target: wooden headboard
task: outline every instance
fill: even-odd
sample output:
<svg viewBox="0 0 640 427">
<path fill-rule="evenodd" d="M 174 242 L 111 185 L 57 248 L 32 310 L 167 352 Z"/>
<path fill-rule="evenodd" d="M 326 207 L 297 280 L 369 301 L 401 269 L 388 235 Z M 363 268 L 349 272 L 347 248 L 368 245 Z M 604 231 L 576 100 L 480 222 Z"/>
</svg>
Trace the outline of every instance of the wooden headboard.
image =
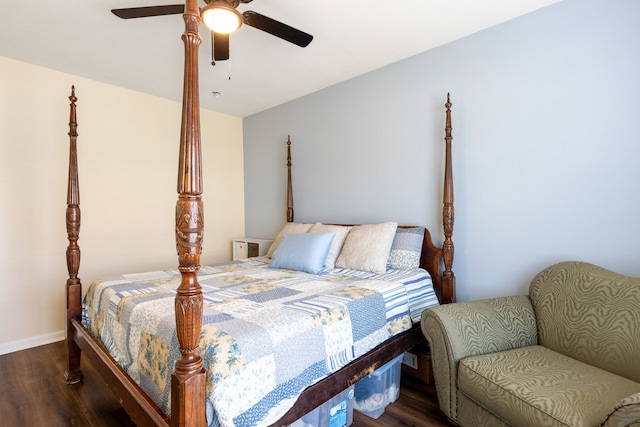
<svg viewBox="0 0 640 427">
<path fill-rule="evenodd" d="M 454 225 L 454 203 L 453 180 L 451 151 L 452 147 L 452 135 L 450 94 L 447 94 L 447 100 L 445 104 L 445 159 L 442 220 L 444 232 L 444 241 L 442 247 L 435 246 L 430 231 L 425 227 L 423 243 L 420 261 L 420 266 L 430 273 L 435 290 L 441 304 L 455 302 L 455 276 L 452 269 L 454 256 L 454 246 L 452 238 Z M 294 222 L 294 208 L 292 182 L 292 169 L 291 140 L 289 135 L 287 141 L 287 210 L 286 214 L 287 222 Z"/>
</svg>

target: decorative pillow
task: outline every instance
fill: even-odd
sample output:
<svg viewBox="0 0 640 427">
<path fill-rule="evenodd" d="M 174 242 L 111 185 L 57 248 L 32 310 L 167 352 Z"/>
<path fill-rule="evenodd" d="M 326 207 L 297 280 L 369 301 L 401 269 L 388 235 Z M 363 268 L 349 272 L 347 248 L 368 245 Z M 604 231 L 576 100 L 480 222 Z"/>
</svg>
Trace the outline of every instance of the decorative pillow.
<svg viewBox="0 0 640 427">
<path fill-rule="evenodd" d="M 324 268 L 324 263 L 335 235 L 335 232 L 325 232 L 323 233 L 308 233 L 286 234 L 281 237 L 280 242 L 273 254 L 271 261 L 270 266 L 274 268 L 281 268 L 293 270 L 304 271 L 313 274 L 318 274 L 322 272 Z"/>
<path fill-rule="evenodd" d="M 387 222 L 378 224 L 365 224 L 352 227 L 346 238 L 341 251 L 335 263 L 336 267 L 353 269 L 363 271 L 369 271 L 380 275 L 386 271 L 386 266 L 393 240 L 396 232 L 397 226 L 397 222 Z"/>
<path fill-rule="evenodd" d="M 635 426 L 640 426 L 640 392 L 638 392 L 625 398 L 618 402 L 602 423 L 600 427 Z"/>
<path fill-rule="evenodd" d="M 419 267 L 425 228 L 423 227 L 413 227 L 409 228 L 397 228 L 395 236 L 391 248 L 387 265 L 387 269 L 414 269 Z"/>
<path fill-rule="evenodd" d="M 265 257 L 271 258 L 279 243 L 281 237 L 285 234 L 304 233 L 308 232 L 313 224 L 307 223 L 300 223 L 290 222 L 285 224 L 278 234 L 274 240 L 267 253 Z"/>
<path fill-rule="evenodd" d="M 344 242 L 351 228 L 350 226 L 331 225 L 327 224 L 317 223 L 310 228 L 309 233 L 325 232 L 334 231 L 335 235 L 325 262 L 324 267 L 326 269 L 331 269 L 335 267 L 335 262 L 342 248 Z"/>
</svg>

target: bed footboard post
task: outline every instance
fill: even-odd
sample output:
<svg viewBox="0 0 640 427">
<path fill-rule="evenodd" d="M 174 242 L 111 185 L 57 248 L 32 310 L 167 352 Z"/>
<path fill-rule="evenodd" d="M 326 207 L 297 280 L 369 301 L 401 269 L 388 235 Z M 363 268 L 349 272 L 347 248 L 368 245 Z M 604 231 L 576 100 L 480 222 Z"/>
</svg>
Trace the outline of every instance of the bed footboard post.
<svg viewBox="0 0 640 427">
<path fill-rule="evenodd" d="M 202 360 L 198 353 L 203 311 L 203 299 L 201 287 L 197 280 L 204 228 L 204 212 L 201 198 L 202 188 L 202 178 L 198 83 L 198 50 L 201 40 L 198 31 L 200 20 L 198 4 L 197 0 L 186 0 L 184 16 L 185 32 L 182 36 L 185 48 L 184 83 L 178 176 L 178 200 L 176 205 L 175 220 L 176 243 L 181 281 L 175 300 L 176 329 L 181 355 L 175 366 L 171 381 L 171 426 L 194 427 L 206 426 L 205 401 L 205 373 Z"/>
<path fill-rule="evenodd" d="M 70 99 L 70 118 L 69 125 L 70 149 L 66 217 L 66 228 L 69 243 L 66 252 L 66 257 L 68 276 L 66 283 L 66 313 L 65 336 L 67 350 L 68 362 L 65 378 L 68 384 L 74 384 L 82 381 L 83 375 L 80 369 L 81 351 L 74 339 L 74 328 L 71 321 L 81 319 L 82 311 L 81 302 L 82 286 L 78 274 L 81 254 L 78 244 L 80 226 L 81 222 L 79 200 L 79 187 L 77 157 L 77 137 L 76 102 L 75 89 L 72 85 Z"/>
<path fill-rule="evenodd" d="M 447 303 L 455 302 L 455 276 L 452 269 L 454 254 L 454 245 L 452 239 L 454 224 L 454 200 L 453 185 L 452 162 L 451 148 L 452 138 L 451 109 L 450 94 L 447 94 L 446 111 L 445 140 L 446 145 L 444 189 L 443 196 L 443 223 L 445 239 L 443 245 L 444 272 L 442 278 L 442 302 Z"/>
</svg>

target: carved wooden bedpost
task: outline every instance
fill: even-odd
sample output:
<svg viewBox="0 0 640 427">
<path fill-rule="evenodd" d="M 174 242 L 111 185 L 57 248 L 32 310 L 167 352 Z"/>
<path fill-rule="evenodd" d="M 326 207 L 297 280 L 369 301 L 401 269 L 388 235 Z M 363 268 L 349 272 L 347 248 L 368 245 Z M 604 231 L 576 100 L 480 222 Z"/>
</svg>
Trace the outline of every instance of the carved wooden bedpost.
<svg viewBox="0 0 640 427">
<path fill-rule="evenodd" d="M 65 335 L 68 359 L 68 365 L 65 375 L 66 383 L 72 384 L 82 381 L 83 375 L 80 369 L 81 351 L 74 340 L 74 329 L 71 323 L 73 319 L 80 320 L 82 313 L 81 300 L 82 286 L 78 274 L 80 263 L 80 250 L 78 243 L 81 220 L 77 154 L 77 136 L 76 103 L 75 89 L 72 85 L 70 99 L 70 116 L 69 125 L 70 149 L 67 196 L 66 226 L 69 243 L 66 252 L 66 258 L 68 274 L 66 285 L 66 314 Z"/>
<path fill-rule="evenodd" d="M 292 187 L 292 181 L 291 170 L 292 164 L 291 149 L 291 145 L 290 134 L 287 141 L 287 170 L 288 174 L 287 185 L 287 222 L 294 222 L 293 194 Z"/>
<path fill-rule="evenodd" d="M 205 373 L 202 360 L 197 354 L 200 333 L 202 324 L 203 302 L 202 291 L 197 279 L 204 227 L 203 204 L 201 199 L 202 181 L 198 73 L 198 50 L 201 40 L 198 31 L 200 20 L 197 0 L 187 0 L 183 17 L 185 22 L 185 32 L 182 37 L 185 47 L 184 84 L 178 179 L 177 189 L 179 194 L 176 206 L 176 243 L 182 280 L 177 292 L 175 303 L 176 329 L 181 353 L 181 357 L 176 363 L 172 377 L 171 412 L 171 426 L 206 426 L 205 405 Z"/>
<path fill-rule="evenodd" d="M 443 245 L 444 270 L 442 280 L 442 288 L 443 292 L 442 297 L 443 302 L 455 302 L 455 277 L 452 268 L 454 253 L 454 246 L 452 238 L 454 223 L 454 207 L 453 180 L 451 150 L 452 135 L 451 114 L 451 109 L 450 94 L 447 94 L 446 111 L 445 140 L 446 145 L 445 164 L 445 173 L 443 197 L 443 223 L 445 239 Z"/>
</svg>

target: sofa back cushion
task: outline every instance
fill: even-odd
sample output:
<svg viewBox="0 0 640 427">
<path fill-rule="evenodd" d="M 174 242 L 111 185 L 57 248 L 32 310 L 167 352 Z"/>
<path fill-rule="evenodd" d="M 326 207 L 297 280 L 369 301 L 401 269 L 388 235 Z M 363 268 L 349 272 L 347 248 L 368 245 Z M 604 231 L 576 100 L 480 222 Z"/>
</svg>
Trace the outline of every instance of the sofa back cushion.
<svg viewBox="0 0 640 427">
<path fill-rule="evenodd" d="M 530 296 L 537 320 L 539 343 L 545 347 L 635 381 L 640 383 L 640 279 L 622 275 L 591 264 L 580 262 L 564 262 L 545 269 L 535 277 L 530 286 Z"/>
</svg>

